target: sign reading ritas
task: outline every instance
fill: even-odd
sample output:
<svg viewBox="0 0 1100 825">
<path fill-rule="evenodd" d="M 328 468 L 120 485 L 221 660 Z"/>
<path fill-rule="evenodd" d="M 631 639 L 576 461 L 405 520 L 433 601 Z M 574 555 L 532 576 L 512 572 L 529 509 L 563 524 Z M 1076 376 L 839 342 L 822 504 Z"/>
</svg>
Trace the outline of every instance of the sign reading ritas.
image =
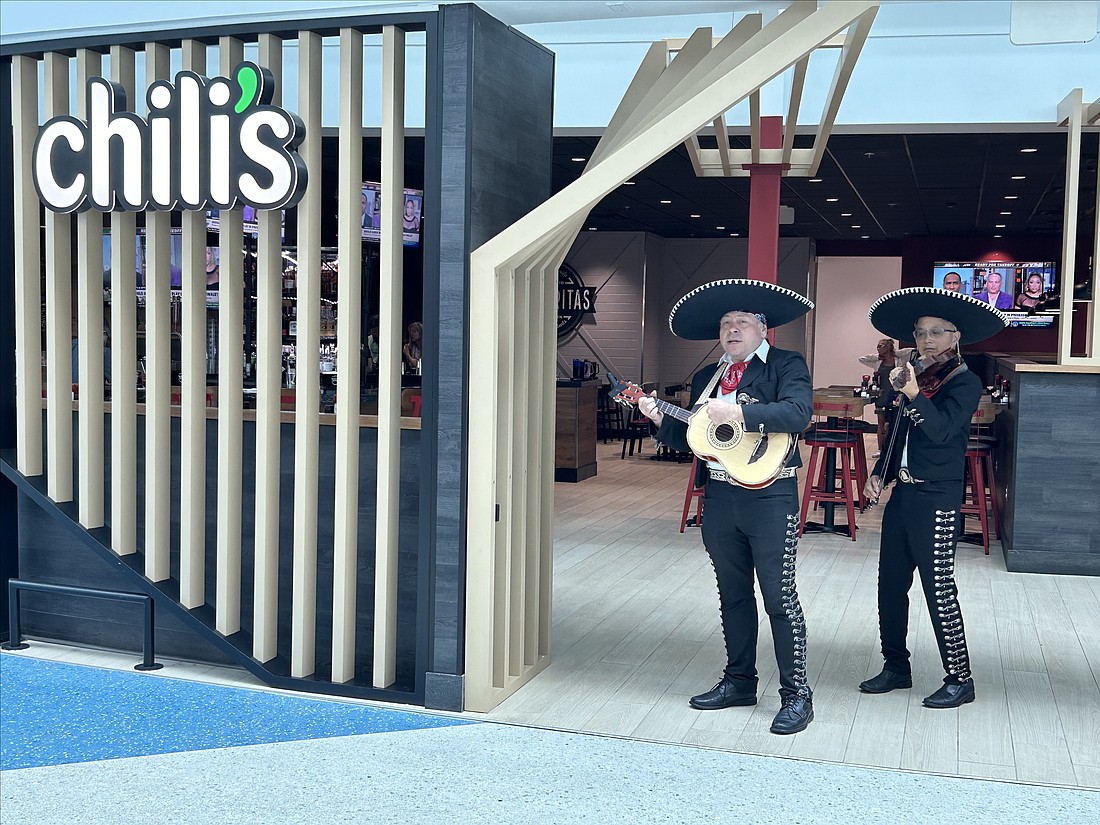
<svg viewBox="0 0 1100 825">
<path fill-rule="evenodd" d="M 90 78 L 87 88 L 87 123 L 66 115 L 54 118 L 41 127 L 34 147 L 33 164 L 34 184 L 43 203 L 54 212 L 174 210 L 231 209 L 245 205 L 265 210 L 291 208 L 303 197 L 308 173 L 297 149 L 306 134 L 300 118 L 270 103 L 274 89 L 273 74 L 252 62 L 238 63 L 231 78 L 207 78 L 186 70 L 176 74 L 175 83 L 156 81 L 147 91 L 148 119 L 128 111 L 124 88 L 101 77 Z"/>
</svg>

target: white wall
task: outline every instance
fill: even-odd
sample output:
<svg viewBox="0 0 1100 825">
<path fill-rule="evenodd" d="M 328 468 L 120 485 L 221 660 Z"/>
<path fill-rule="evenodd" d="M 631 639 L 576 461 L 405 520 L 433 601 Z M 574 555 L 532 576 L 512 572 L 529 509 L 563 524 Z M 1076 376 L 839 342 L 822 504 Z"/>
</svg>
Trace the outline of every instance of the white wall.
<svg viewBox="0 0 1100 825">
<path fill-rule="evenodd" d="M 868 309 L 873 302 L 887 292 L 901 288 L 901 257 L 818 257 L 814 340 L 813 387 L 824 387 L 833 384 L 858 384 L 862 375 L 870 371 L 857 362 L 859 357 L 874 352 L 877 343 L 883 336 L 873 328 L 867 318 Z"/>
</svg>

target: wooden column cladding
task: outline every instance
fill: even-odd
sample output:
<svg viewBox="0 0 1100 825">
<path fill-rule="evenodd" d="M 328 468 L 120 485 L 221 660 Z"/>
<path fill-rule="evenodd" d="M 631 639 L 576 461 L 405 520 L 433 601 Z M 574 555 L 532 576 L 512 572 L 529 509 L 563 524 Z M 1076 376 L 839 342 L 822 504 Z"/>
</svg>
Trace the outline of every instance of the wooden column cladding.
<svg viewBox="0 0 1100 825">
<path fill-rule="evenodd" d="M 265 663 L 277 655 L 279 538 L 280 517 L 279 496 L 280 488 L 281 318 L 283 271 L 281 249 L 282 216 L 280 210 L 260 211 L 257 250 L 256 393 L 256 489 L 253 624 L 253 657 Z M 259 63 L 271 71 L 276 85 L 272 105 L 281 105 L 283 76 L 282 39 L 265 33 L 259 39 Z"/>
<path fill-rule="evenodd" d="M 383 357 L 379 366 L 379 380 L 375 597 L 373 682 L 376 687 L 385 687 L 393 681 L 395 670 L 396 613 L 400 467 L 400 370 L 403 266 L 402 253 L 402 220 L 404 177 L 405 32 L 389 25 L 383 29 L 381 181 L 382 186 L 380 256 L 380 351 L 398 355 Z"/>
<path fill-rule="evenodd" d="M 78 509 L 80 524 L 89 529 L 103 526 L 105 514 L 104 477 L 104 355 L 103 344 L 104 328 L 103 295 L 103 213 L 90 210 L 77 215 L 77 275 L 76 302 L 78 353 L 78 375 L 74 381 L 78 386 L 80 404 L 78 422 Z M 86 48 L 77 51 L 77 117 L 87 121 L 87 103 L 86 92 L 89 78 L 102 75 L 102 55 Z"/>
<path fill-rule="evenodd" d="M 310 676 L 315 670 L 318 479 L 319 374 L 317 363 L 320 341 L 321 175 L 322 37 L 314 32 L 301 32 L 299 37 L 298 96 L 299 115 L 305 124 L 306 137 L 298 151 L 310 172 L 306 191 L 298 205 L 298 322 L 297 326 L 298 378 L 296 389 L 294 488 L 293 589 L 291 639 L 291 675 L 297 677 Z"/>
<path fill-rule="evenodd" d="M 56 502 L 67 502 L 73 499 L 73 472 L 72 463 L 73 433 L 71 407 L 71 295 L 72 281 L 71 216 L 46 209 L 45 215 L 46 303 L 46 387 L 47 408 L 46 421 L 47 489 L 49 497 Z M 44 58 L 44 91 L 46 119 L 69 114 L 69 58 L 59 53 L 47 53 Z M 38 322 L 24 331 L 28 335 L 35 335 L 39 327 Z"/>
<path fill-rule="evenodd" d="M 180 603 L 191 610 L 205 605 L 206 484 L 206 290 L 205 251 L 207 243 L 205 217 L 202 211 L 184 211 L 181 216 L 182 232 L 182 322 L 181 440 Z M 184 40 L 182 45 L 183 69 L 206 76 L 206 46 L 197 40 Z M 198 134 L 180 134 L 179 141 L 198 141 Z"/>
<path fill-rule="evenodd" d="M 340 33 L 340 95 L 338 225 L 339 293 L 336 434 L 336 485 L 334 525 L 332 660 L 332 681 L 348 682 L 355 676 L 355 643 L 356 589 L 359 504 L 359 408 L 362 278 L 362 247 L 361 200 L 363 125 L 363 34 L 357 30 L 344 28 Z"/>
<path fill-rule="evenodd" d="M 41 246 L 39 218 L 42 208 L 34 187 L 32 174 L 33 148 L 38 130 L 38 62 L 34 57 L 16 56 L 12 60 L 14 215 L 16 370 L 16 458 L 19 471 L 27 476 L 39 476 L 43 473 L 42 380 L 42 348 L 40 335 L 42 294 L 41 279 Z"/>
</svg>

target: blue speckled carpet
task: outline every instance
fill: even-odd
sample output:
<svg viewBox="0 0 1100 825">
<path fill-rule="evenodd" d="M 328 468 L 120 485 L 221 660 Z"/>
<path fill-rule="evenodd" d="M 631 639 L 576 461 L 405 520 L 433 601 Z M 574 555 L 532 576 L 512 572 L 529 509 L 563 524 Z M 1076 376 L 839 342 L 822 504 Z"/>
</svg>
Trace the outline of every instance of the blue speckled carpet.
<svg viewBox="0 0 1100 825">
<path fill-rule="evenodd" d="M 467 721 L 443 716 L 239 688 L 0 654 L 0 770 L 5 770 L 217 748 L 471 724 Z"/>
</svg>

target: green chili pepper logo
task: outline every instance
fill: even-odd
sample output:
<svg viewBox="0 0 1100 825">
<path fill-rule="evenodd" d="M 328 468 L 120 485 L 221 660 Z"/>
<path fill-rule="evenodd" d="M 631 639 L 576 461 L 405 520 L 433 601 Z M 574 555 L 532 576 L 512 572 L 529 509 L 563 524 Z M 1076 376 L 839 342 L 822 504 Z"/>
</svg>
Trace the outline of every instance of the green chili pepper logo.
<svg viewBox="0 0 1100 825">
<path fill-rule="evenodd" d="M 240 115 L 254 102 L 257 96 L 259 84 L 259 78 L 255 68 L 246 64 L 238 65 L 236 80 L 241 92 L 240 98 L 235 107 L 235 112 Z"/>
</svg>

